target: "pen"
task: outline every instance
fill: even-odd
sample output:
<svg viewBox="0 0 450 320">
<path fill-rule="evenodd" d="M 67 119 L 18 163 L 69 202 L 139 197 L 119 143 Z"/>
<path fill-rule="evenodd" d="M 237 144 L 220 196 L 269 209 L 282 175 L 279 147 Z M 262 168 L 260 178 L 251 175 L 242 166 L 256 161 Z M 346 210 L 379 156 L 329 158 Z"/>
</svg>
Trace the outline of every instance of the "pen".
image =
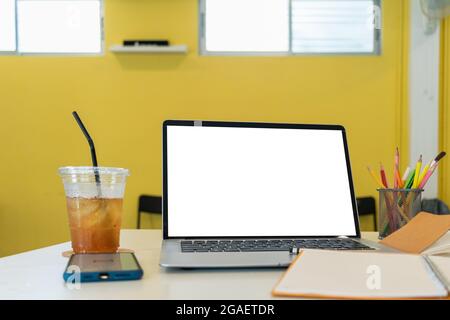
<svg viewBox="0 0 450 320">
<path fill-rule="evenodd" d="M 422 189 L 428 181 L 434 172 L 437 167 L 439 162 L 446 154 L 445 152 L 441 152 L 433 161 L 429 169 L 423 178 L 419 185 L 419 189 Z"/>
<path fill-rule="evenodd" d="M 430 166 L 432 166 L 441 160 L 446 154 L 447 153 L 443 151 L 439 153 L 433 161 Z"/>
</svg>

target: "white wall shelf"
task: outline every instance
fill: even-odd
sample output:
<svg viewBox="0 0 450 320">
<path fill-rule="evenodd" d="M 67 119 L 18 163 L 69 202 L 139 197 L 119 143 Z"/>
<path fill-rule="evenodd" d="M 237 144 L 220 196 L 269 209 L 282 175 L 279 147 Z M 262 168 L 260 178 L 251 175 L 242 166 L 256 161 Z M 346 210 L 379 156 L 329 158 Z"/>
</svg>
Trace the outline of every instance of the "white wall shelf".
<svg viewBox="0 0 450 320">
<path fill-rule="evenodd" d="M 188 51 L 187 45 L 182 45 L 160 46 L 145 45 L 137 46 L 131 46 L 115 45 L 110 46 L 110 51 L 114 53 L 130 53 L 153 54 L 186 54 Z"/>
</svg>

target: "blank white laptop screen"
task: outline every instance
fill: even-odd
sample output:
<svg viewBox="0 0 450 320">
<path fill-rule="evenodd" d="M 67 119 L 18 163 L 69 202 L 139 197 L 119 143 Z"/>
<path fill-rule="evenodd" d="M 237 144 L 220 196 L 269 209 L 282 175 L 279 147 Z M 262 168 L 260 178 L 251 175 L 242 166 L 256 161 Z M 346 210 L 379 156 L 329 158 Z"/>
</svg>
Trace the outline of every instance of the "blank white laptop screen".
<svg viewBox="0 0 450 320">
<path fill-rule="evenodd" d="M 277 236 L 355 236 L 356 232 L 342 130 L 332 130 L 224 127 L 177 126 L 167 125 L 167 220 L 169 237 L 218 237 Z"/>
</svg>

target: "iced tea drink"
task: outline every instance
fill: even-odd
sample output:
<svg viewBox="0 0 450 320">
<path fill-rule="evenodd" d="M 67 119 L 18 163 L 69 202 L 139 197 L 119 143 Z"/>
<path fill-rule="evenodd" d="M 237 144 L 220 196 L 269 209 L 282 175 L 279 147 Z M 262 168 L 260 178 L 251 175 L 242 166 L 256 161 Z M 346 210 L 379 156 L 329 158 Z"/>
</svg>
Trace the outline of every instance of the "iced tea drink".
<svg viewBox="0 0 450 320">
<path fill-rule="evenodd" d="M 122 199 L 92 198 L 79 198 L 66 197 L 69 222 L 73 250 L 78 253 L 95 253 L 116 252 L 119 247 L 120 232 L 122 212 Z"/>
<path fill-rule="evenodd" d="M 120 233 L 122 214 L 123 195 L 125 186 L 125 181 L 128 174 L 128 170 L 119 168 L 65 167 L 59 170 L 63 180 L 66 196 L 66 200 L 72 246 L 75 253 L 105 253 L 116 252 L 120 245 Z"/>
</svg>

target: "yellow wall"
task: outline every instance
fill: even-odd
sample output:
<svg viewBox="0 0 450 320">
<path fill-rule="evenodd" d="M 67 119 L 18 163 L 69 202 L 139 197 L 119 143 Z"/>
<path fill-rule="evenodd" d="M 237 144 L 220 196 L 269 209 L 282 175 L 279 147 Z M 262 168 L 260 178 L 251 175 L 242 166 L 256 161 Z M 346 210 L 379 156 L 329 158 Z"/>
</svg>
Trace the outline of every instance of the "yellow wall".
<svg viewBox="0 0 450 320">
<path fill-rule="evenodd" d="M 218 57 L 202 57 L 197 54 L 198 34 L 197 0 L 105 0 L 106 47 L 123 39 L 144 37 L 169 38 L 174 43 L 186 43 L 191 50 L 187 56 L 117 55 L 107 52 L 103 57 L 0 57 L 0 90 L 1 104 L 0 145 L 2 152 L 0 159 L 2 186 L 0 190 L 0 256 L 69 240 L 63 190 L 57 171 L 61 165 L 90 165 L 88 146 L 69 113 L 75 109 L 79 111 L 95 140 L 100 164 L 107 166 L 123 166 L 131 170 L 126 196 L 123 227 L 135 228 L 137 198 L 140 193 L 161 194 L 161 122 L 167 118 L 289 122 L 306 123 L 338 123 L 346 126 L 349 134 L 349 144 L 357 195 L 376 195 L 375 188 L 366 171 L 366 164 L 391 163 L 393 150 L 398 143 L 405 149 L 401 117 L 404 113 L 404 84 L 405 1 L 383 1 L 383 54 L 378 56 Z"/>
<path fill-rule="evenodd" d="M 450 131 L 448 127 L 450 112 L 450 43 L 450 18 L 447 18 L 443 23 L 441 27 L 441 64 L 440 68 L 441 74 L 441 85 L 440 90 L 441 94 L 440 105 L 440 149 L 450 153 Z M 450 203 L 450 180 L 448 176 L 450 172 L 448 154 L 447 157 L 443 158 L 442 162 L 439 167 L 439 196 L 445 203 Z"/>
</svg>

